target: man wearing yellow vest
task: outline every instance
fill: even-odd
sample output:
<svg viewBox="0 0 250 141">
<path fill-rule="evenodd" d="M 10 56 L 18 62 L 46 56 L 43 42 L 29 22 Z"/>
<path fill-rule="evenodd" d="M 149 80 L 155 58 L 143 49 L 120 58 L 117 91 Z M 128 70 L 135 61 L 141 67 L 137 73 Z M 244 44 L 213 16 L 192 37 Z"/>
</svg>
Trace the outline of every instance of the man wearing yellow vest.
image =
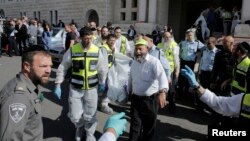
<svg viewBox="0 0 250 141">
<path fill-rule="evenodd" d="M 69 97 L 69 111 L 68 115 L 71 120 L 76 126 L 76 133 L 75 140 L 80 141 L 82 133 L 84 128 L 86 132 L 86 141 L 96 141 L 94 134 L 97 124 L 96 114 L 98 97 L 97 92 L 97 85 L 98 87 L 98 92 L 102 94 L 105 89 L 105 81 L 107 76 L 108 68 L 108 61 L 103 57 L 102 50 L 98 47 L 91 43 L 92 41 L 92 33 L 90 27 L 85 27 L 80 30 L 80 34 L 81 42 L 74 45 L 65 53 L 62 61 L 58 68 L 56 80 L 55 81 L 56 85 L 54 93 L 58 99 L 61 99 L 61 89 L 60 85 L 63 81 L 68 69 L 71 68 L 71 75 Z"/>
<path fill-rule="evenodd" d="M 113 66 L 114 58 L 113 53 L 115 52 L 115 48 L 114 46 L 116 39 L 114 34 L 110 34 L 107 36 L 107 40 L 106 43 L 101 47 L 105 48 L 106 51 L 107 52 L 102 54 L 108 59 L 108 67 L 111 68 L 112 64 Z M 110 100 L 107 96 L 107 91 L 108 89 L 107 84 L 106 82 L 106 87 L 104 88 L 106 88 L 103 94 L 99 97 L 101 102 L 100 109 L 103 112 L 107 114 L 113 114 L 113 109 L 108 105 L 110 101 Z"/>
<path fill-rule="evenodd" d="M 126 37 L 122 35 L 122 32 L 120 27 L 116 27 L 115 29 L 115 33 L 116 39 L 115 45 L 117 52 L 119 52 L 130 57 L 131 55 L 131 48 L 128 41 Z"/>
<path fill-rule="evenodd" d="M 250 53 L 250 47 L 248 43 L 247 42 L 243 42 L 233 47 L 233 55 L 236 60 L 236 63 L 233 70 L 233 76 L 231 84 L 232 88 L 231 90 L 231 94 L 233 95 L 241 93 L 249 93 L 250 91 L 250 60 L 248 56 L 248 53 Z"/>
<path fill-rule="evenodd" d="M 223 31 L 224 35 L 229 35 L 230 34 L 230 30 L 232 21 L 232 15 L 228 10 L 224 10 L 223 15 L 222 13 L 223 23 Z"/>
<path fill-rule="evenodd" d="M 175 87 L 176 87 L 179 75 L 180 66 L 179 55 L 179 47 L 177 43 L 174 40 L 171 33 L 166 31 L 165 33 L 164 31 L 164 42 L 158 44 L 157 46 L 161 49 L 162 49 L 165 55 L 165 56 L 169 62 L 171 73 L 172 80 L 170 83 L 170 91 L 168 99 L 169 101 L 169 112 L 174 113 L 175 111 L 175 106 L 174 95 L 176 92 Z"/>
</svg>

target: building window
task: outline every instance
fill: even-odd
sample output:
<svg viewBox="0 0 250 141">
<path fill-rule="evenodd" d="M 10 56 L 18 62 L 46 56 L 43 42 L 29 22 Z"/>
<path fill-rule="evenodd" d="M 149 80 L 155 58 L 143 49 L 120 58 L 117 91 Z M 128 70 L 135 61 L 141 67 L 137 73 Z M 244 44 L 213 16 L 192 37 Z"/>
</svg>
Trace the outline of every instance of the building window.
<svg viewBox="0 0 250 141">
<path fill-rule="evenodd" d="M 23 12 L 23 16 L 26 16 L 26 12 Z"/>
<path fill-rule="evenodd" d="M 38 11 L 38 18 L 39 22 L 41 18 L 40 15 L 40 11 Z"/>
<path fill-rule="evenodd" d="M 53 11 L 50 11 L 50 22 L 52 26 L 53 23 Z"/>
<path fill-rule="evenodd" d="M 121 12 L 120 20 L 123 21 L 127 20 L 126 19 L 126 13 L 125 12 Z"/>
<path fill-rule="evenodd" d="M 137 0 L 132 0 L 132 8 L 137 8 Z"/>
<path fill-rule="evenodd" d="M 121 0 L 121 8 L 126 8 L 126 0 Z"/>
<path fill-rule="evenodd" d="M 58 12 L 59 11 L 55 10 L 55 23 L 57 26 L 58 18 Z"/>
<path fill-rule="evenodd" d="M 23 15 L 21 11 L 20 13 L 20 17 L 21 19 Z"/>
<path fill-rule="evenodd" d="M 136 21 L 137 19 L 137 12 L 132 12 L 131 15 L 131 19 L 132 21 Z"/>
<path fill-rule="evenodd" d="M 34 12 L 34 19 L 38 18 L 37 17 L 37 14 L 35 10 Z"/>
</svg>

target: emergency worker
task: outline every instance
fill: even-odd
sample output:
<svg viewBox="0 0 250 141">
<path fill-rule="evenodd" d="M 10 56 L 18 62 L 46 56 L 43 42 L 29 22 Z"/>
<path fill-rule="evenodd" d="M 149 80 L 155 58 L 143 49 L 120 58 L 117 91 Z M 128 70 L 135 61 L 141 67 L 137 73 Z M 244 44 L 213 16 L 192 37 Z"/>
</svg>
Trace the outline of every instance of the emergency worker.
<svg viewBox="0 0 250 141">
<path fill-rule="evenodd" d="M 50 54 L 43 49 L 45 48 L 38 46 L 33 46 L 28 49 L 23 53 L 22 60 L 22 65 L 21 72 L 19 73 L 11 80 L 4 86 L 0 93 L 0 141 L 43 141 L 43 128 L 41 110 L 41 103 L 44 98 L 42 94 L 38 89 L 38 85 L 42 85 L 46 84 L 49 80 L 52 64 L 52 59 Z"/>
<path fill-rule="evenodd" d="M 57 76 L 55 81 L 56 85 L 54 93 L 61 100 L 61 88 L 60 86 L 63 81 L 68 69 L 72 67 L 71 72 L 70 88 L 69 97 L 69 117 L 76 127 L 76 135 L 75 137 L 76 141 L 80 141 L 82 134 L 84 128 L 86 132 L 86 141 L 95 141 L 94 133 L 97 125 L 96 113 L 98 97 L 97 92 L 97 85 L 98 87 L 98 92 L 103 93 L 105 89 L 105 83 L 106 77 L 108 70 L 108 64 L 102 54 L 102 50 L 98 47 L 92 44 L 92 33 L 90 27 L 83 27 L 80 31 L 81 42 L 74 45 L 65 53 L 62 61 L 58 68 Z"/>
</svg>

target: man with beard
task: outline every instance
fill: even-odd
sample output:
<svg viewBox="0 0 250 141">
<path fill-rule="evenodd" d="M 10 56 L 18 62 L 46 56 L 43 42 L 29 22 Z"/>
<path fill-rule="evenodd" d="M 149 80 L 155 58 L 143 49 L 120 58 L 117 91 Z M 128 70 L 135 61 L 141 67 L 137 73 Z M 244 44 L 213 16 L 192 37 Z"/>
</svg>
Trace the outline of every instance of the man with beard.
<svg viewBox="0 0 250 141">
<path fill-rule="evenodd" d="M 167 92 L 169 88 L 166 75 L 161 63 L 158 59 L 148 54 L 148 42 L 143 39 L 138 39 L 135 44 L 135 49 L 134 53 L 135 59 L 132 63 L 131 68 L 128 84 L 128 91 L 131 95 L 131 123 L 129 135 L 129 141 L 153 141 L 154 139 L 157 115 L 159 106 L 162 108 L 166 106 L 167 103 L 166 98 Z"/>
<path fill-rule="evenodd" d="M 103 46 L 106 42 L 107 38 L 108 34 L 109 36 L 109 31 L 107 27 L 105 26 L 104 25 L 101 29 L 101 36 L 99 36 L 93 41 L 93 45 L 94 44 L 99 47 Z"/>
<path fill-rule="evenodd" d="M 236 60 L 236 63 L 233 70 L 233 76 L 231 84 L 232 88 L 231 90 L 231 94 L 235 95 L 236 94 L 245 93 L 249 93 L 250 91 L 250 60 L 248 56 L 248 54 L 250 51 L 250 47 L 248 43 L 247 42 L 243 42 L 233 47 L 233 55 Z"/>
<path fill-rule="evenodd" d="M 103 93 L 105 89 L 105 82 L 108 70 L 108 61 L 103 55 L 101 48 L 97 47 L 96 45 L 92 44 L 92 32 L 89 27 L 85 27 L 80 30 L 80 34 L 81 42 L 74 45 L 67 51 L 65 53 L 62 61 L 58 68 L 56 80 L 55 81 L 56 85 L 54 93 L 58 99 L 61 99 L 61 85 L 69 68 L 71 71 L 71 75 L 69 97 L 69 117 L 76 127 L 76 131 L 75 140 L 80 141 L 82 134 L 84 128 L 86 132 L 86 141 L 95 141 L 94 133 L 97 125 L 97 121 L 96 114 L 98 98 L 97 91 L 97 85 L 98 87 L 98 92 Z"/>
<path fill-rule="evenodd" d="M 4 87 L 0 93 L 0 120 L 0 141 L 8 141 L 12 140 L 19 141 L 42 141 L 43 137 L 43 128 L 41 114 L 41 103 L 43 100 L 43 95 L 38 92 L 38 85 L 46 84 L 49 80 L 49 77 L 51 72 L 52 62 L 51 56 L 41 47 L 37 46 L 29 48 L 26 52 L 23 53 L 22 60 L 22 68 L 20 73 L 16 75 L 16 77 L 9 81 Z"/>
<path fill-rule="evenodd" d="M 169 111 L 170 113 L 174 113 L 175 111 L 175 98 L 176 88 L 175 90 L 178 81 L 179 75 L 180 65 L 179 52 L 179 48 L 178 44 L 174 41 L 172 34 L 170 32 L 166 31 L 167 32 L 164 32 L 163 40 L 164 42 L 158 44 L 157 46 L 161 49 L 163 50 L 165 56 L 169 63 L 170 67 L 171 74 L 171 78 L 169 82 L 170 82 L 170 93 L 168 94 L 169 106 Z"/>
</svg>

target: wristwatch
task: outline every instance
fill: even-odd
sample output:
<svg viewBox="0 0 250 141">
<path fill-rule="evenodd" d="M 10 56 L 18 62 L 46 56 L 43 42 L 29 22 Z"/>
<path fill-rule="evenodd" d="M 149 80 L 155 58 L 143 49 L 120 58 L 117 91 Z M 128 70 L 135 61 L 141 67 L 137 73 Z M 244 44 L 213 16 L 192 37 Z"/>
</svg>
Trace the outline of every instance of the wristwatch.
<svg viewBox="0 0 250 141">
<path fill-rule="evenodd" d="M 164 89 L 159 90 L 159 93 L 163 93 L 167 94 L 167 89 L 164 88 Z"/>
</svg>

